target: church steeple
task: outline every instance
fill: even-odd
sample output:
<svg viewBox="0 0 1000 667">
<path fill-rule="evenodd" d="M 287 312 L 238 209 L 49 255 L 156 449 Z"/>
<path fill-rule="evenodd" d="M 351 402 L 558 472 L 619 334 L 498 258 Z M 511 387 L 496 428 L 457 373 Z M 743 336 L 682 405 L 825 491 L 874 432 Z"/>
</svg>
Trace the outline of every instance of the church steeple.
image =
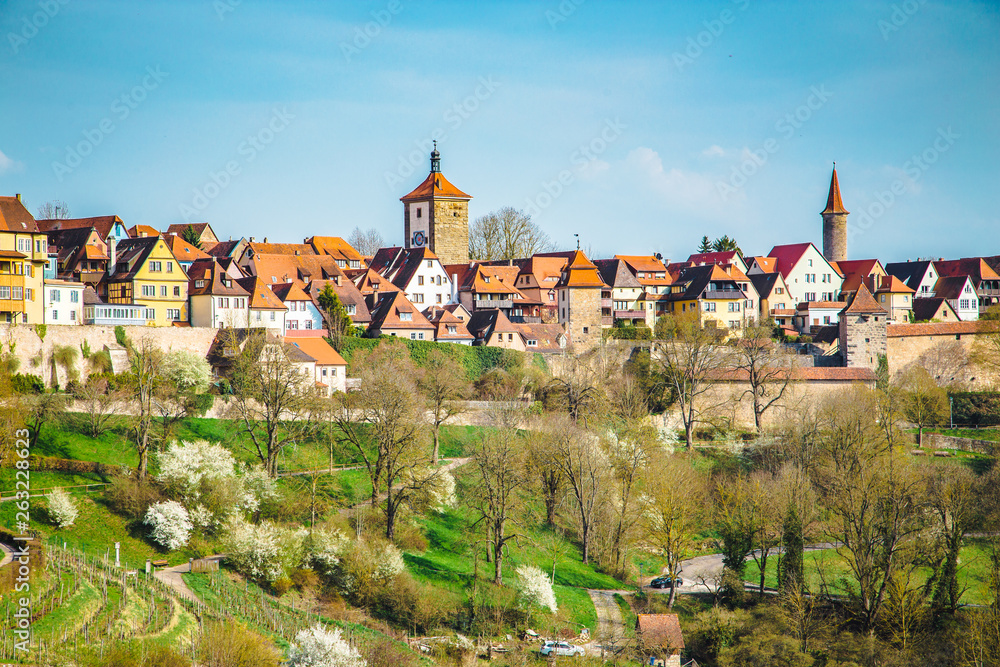
<svg viewBox="0 0 1000 667">
<path fill-rule="evenodd" d="M 844 207 L 841 196 L 835 161 L 834 164 L 826 208 L 821 213 L 823 220 L 823 255 L 828 261 L 835 262 L 847 260 L 847 217 L 849 213 Z"/>
<path fill-rule="evenodd" d="M 437 144 L 436 139 L 433 143 L 434 147 L 432 152 L 430 156 L 431 160 L 431 173 L 441 173 L 440 162 L 440 154 L 437 148 Z"/>
</svg>

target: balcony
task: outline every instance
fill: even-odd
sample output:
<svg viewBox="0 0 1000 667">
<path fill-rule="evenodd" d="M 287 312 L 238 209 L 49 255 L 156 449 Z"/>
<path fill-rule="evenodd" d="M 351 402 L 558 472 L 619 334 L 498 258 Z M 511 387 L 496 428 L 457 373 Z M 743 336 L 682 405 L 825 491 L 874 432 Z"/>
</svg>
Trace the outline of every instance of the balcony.
<svg viewBox="0 0 1000 667">
<path fill-rule="evenodd" d="M 538 324 L 542 323 L 542 318 L 538 316 L 516 315 L 509 315 L 508 318 L 512 323 L 533 324 Z"/>
<path fill-rule="evenodd" d="M 744 299 L 746 295 L 740 290 L 734 289 L 732 290 L 711 290 L 704 292 L 702 298 L 710 300 L 715 299 Z"/>
<path fill-rule="evenodd" d="M 645 320 L 646 314 L 644 310 L 615 310 L 613 314 L 614 318 L 618 320 L 637 319 Z"/>
<path fill-rule="evenodd" d="M 481 299 L 474 301 L 474 308 L 477 310 L 494 309 L 509 309 L 513 307 L 514 301 L 509 299 L 505 300 Z"/>
<path fill-rule="evenodd" d="M 613 303 L 611 298 L 602 298 L 600 301 L 601 308 L 611 309 L 613 307 Z"/>
</svg>

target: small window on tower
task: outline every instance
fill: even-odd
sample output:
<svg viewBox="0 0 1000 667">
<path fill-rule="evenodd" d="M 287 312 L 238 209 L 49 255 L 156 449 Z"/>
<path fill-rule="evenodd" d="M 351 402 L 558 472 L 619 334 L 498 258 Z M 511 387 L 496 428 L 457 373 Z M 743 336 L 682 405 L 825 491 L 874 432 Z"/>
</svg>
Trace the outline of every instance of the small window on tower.
<svg viewBox="0 0 1000 667">
<path fill-rule="evenodd" d="M 423 217 L 422 216 L 422 209 L 420 209 L 418 208 L 416 212 L 417 213 L 416 217 L 419 218 Z"/>
</svg>

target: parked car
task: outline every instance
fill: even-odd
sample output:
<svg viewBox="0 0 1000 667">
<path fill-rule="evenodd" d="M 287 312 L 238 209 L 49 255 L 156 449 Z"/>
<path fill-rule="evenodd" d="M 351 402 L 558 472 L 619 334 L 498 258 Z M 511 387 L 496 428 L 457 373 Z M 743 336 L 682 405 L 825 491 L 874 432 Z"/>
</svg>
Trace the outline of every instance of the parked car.
<svg viewBox="0 0 1000 667">
<path fill-rule="evenodd" d="M 656 578 L 651 581 L 649 585 L 652 588 L 664 589 L 665 588 L 671 588 L 675 586 L 682 586 L 684 582 L 681 577 L 670 577 L 669 575 L 665 575 Z"/>
<path fill-rule="evenodd" d="M 583 648 L 563 641 L 553 641 L 549 640 L 544 642 L 540 650 L 541 655 L 546 656 L 554 655 L 557 656 L 566 656 L 573 657 L 582 656 L 586 653 Z"/>
</svg>

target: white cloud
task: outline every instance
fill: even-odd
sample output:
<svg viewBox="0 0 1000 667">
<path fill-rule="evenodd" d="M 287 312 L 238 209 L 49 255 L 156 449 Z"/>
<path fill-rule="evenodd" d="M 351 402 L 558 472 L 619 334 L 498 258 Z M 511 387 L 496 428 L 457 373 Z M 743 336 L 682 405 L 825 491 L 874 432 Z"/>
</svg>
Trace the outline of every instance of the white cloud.
<svg viewBox="0 0 1000 667">
<path fill-rule="evenodd" d="M 665 205 L 707 217 L 723 217 L 731 212 L 729 207 L 725 206 L 718 195 L 716 179 L 706 174 L 674 168 L 665 168 L 661 156 L 649 147 L 639 147 L 631 151 L 626 158 L 625 163 L 635 174 L 640 183 L 644 181 L 646 185 Z"/>
<path fill-rule="evenodd" d="M 0 152 L 0 174 L 20 171 L 23 169 L 23 163 L 15 161 L 10 158 L 1 151 Z"/>
<path fill-rule="evenodd" d="M 901 182 L 909 194 L 918 194 L 923 190 L 922 186 L 909 175 L 904 169 L 891 165 L 884 165 L 881 171 L 889 180 L 889 184 L 893 184 L 897 181 Z"/>
<path fill-rule="evenodd" d="M 713 145 L 701 152 L 703 156 L 712 157 L 723 157 L 726 155 L 726 151 L 718 145 Z"/>
</svg>

